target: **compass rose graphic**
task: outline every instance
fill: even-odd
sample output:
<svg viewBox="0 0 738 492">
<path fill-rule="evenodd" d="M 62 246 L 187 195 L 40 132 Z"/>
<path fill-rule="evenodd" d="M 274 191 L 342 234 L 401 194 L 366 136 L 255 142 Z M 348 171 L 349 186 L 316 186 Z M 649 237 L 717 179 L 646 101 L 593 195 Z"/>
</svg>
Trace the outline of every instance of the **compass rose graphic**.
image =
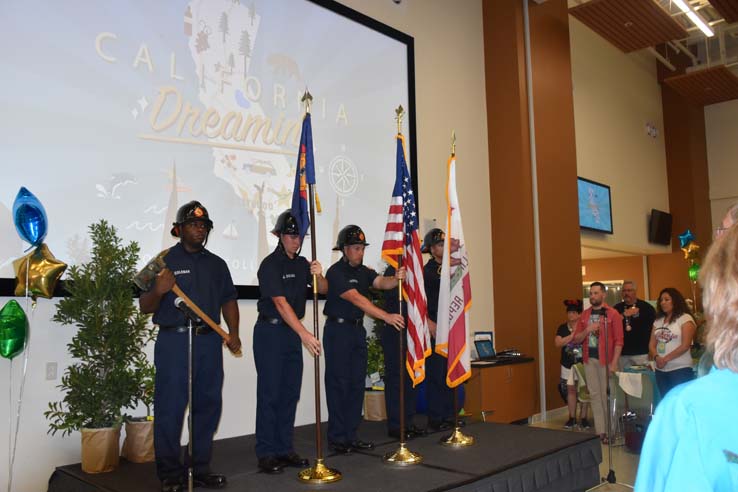
<svg viewBox="0 0 738 492">
<path fill-rule="evenodd" d="M 354 163 L 347 156 L 339 155 L 331 161 L 329 169 L 329 180 L 332 187 L 337 194 L 343 197 L 349 196 L 356 192 L 359 182 L 359 176 L 358 171 Z"/>
</svg>

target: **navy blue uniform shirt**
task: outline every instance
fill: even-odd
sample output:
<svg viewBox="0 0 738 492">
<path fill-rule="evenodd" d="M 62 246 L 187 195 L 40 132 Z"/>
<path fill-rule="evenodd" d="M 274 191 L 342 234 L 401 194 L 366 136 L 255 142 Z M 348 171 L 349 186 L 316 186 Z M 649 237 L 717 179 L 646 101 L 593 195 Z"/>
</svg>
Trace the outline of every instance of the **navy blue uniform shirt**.
<svg viewBox="0 0 738 492">
<path fill-rule="evenodd" d="M 228 268 L 224 260 L 205 249 L 195 253 L 188 253 L 180 243 L 170 248 L 164 258 L 167 268 L 173 272 L 177 284 L 188 297 L 204 312 L 217 323 L 220 323 L 221 306 L 232 299 L 237 299 L 237 293 Z M 186 324 L 186 316 L 174 306 L 174 302 L 177 296 L 171 291 L 164 295 L 157 310 L 153 316 L 153 322 L 161 326 L 177 326 Z"/>
<path fill-rule="evenodd" d="M 363 265 L 352 267 L 347 259 L 343 257 L 328 269 L 326 276 L 329 285 L 326 302 L 323 313 L 328 316 L 352 320 L 362 318 L 365 312 L 340 296 L 345 292 L 355 288 L 364 297 L 369 297 L 369 288 L 378 274 L 373 270 Z"/>
<path fill-rule="evenodd" d="M 260 291 L 260 297 L 257 304 L 258 311 L 262 316 L 282 319 L 271 298 L 283 296 L 294 311 L 298 319 L 303 318 L 305 313 L 307 287 L 312 284 L 312 276 L 309 271 L 310 265 L 306 258 L 299 256 L 290 259 L 282 248 L 278 248 L 264 259 L 260 265 L 257 273 Z"/>
<path fill-rule="evenodd" d="M 433 257 L 425 264 L 423 272 L 424 278 L 424 284 L 427 301 L 428 318 L 433 322 L 437 322 L 438 301 L 440 288 L 440 270 L 441 266 Z"/>
</svg>

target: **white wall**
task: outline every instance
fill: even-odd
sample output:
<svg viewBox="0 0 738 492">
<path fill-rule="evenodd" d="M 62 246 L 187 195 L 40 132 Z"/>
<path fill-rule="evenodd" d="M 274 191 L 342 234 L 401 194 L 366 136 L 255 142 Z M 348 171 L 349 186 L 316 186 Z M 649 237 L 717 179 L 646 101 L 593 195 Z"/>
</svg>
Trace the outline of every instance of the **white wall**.
<svg viewBox="0 0 738 492">
<path fill-rule="evenodd" d="M 582 232 L 582 246 L 625 253 L 651 254 L 669 252 L 669 248 L 648 244 L 648 215 L 652 208 L 669 211 L 661 93 L 656 77 L 656 60 L 644 51 L 626 55 L 570 15 L 570 32 L 577 161 L 579 176 L 609 185 L 611 189 L 614 234 L 610 235 Z M 654 125 L 660 133 L 655 139 L 647 135 L 645 127 L 648 122 Z"/>
<path fill-rule="evenodd" d="M 472 286 L 475 300 L 471 313 L 472 329 L 488 329 L 492 324 L 492 273 L 489 185 L 485 99 L 481 0 L 454 2 L 439 0 L 404 0 L 400 6 L 388 1 L 345 0 L 345 4 L 415 37 L 416 87 L 421 224 L 426 225 L 435 217 L 442 228 L 445 222 L 446 161 L 449 155 L 451 130 L 455 128 L 457 136 L 457 180 L 471 264 Z M 79 462 L 79 432 L 65 438 L 47 435 L 47 423 L 42 414 L 48 403 L 62 398 L 55 386 L 59 381 L 45 381 L 45 362 L 58 362 L 60 374 L 71 362 L 66 353 L 66 346 L 75 331 L 72 327 L 63 327 L 50 322 L 56 301 L 40 299 L 32 319 L 28 378 L 26 384 L 15 468 L 14 491 L 45 490 L 47 481 L 55 466 Z M 245 345 L 244 357 L 239 360 L 225 354 L 224 408 L 217 439 L 253 433 L 255 418 L 255 372 L 251 350 L 252 330 L 256 315 L 255 301 L 240 301 L 242 339 Z M 312 422 L 314 411 L 312 359 L 305 357 L 302 397 L 297 410 L 297 425 Z M 8 433 L 8 405 L 0 405 L 0 485 L 5 489 Z M 13 400 L 17 400 L 23 359 L 23 353 L 13 361 Z M 0 363 L 0 394 L 7 395 L 10 363 L 4 359 Z M 309 313 L 304 324 L 313 326 Z M 328 417 L 323 398 L 323 417 Z M 390 107 L 387 118 L 393 116 Z M 255 459 L 251 454 L 245 460 Z"/>
<path fill-rule="evenodd" d="M 13 394 L 11 410 L 7 404 L 0 406 L 0 464 L 0 486 L 4 491 L 6 486 L 8 455 L 8 411 L 12 414 L 14 427 L 25 353 L 29 356 L 14 470 L 14 491 L 45 490 L 48 479 L 55 466 L 80 462 L 80 435 L 77 431 L 66 437 L 47 435 L 48 424 L 43 415 L 50 401 L 60 400 L 63 396 L 56 388 L 63 370 L 74 361 L 67 354 L 66 347 L 77 329 L 50 322 L 57 300 L 39 299 L 36 309 L 29 309 L 30 339 L 27 349 L 12 361 Z M 241 329 L 244 346 L 242 358 L 235 358 L 226 351 L 224 358 L 225 380 L 223 394 L 223 411 L 217 438 L 224 438 L 254 433 L 256 397 L 255 399 L 256 378 L 252 349 L 252 330 L 256 317 L 255 301 L 241 300 L 239 304 L 241 316 Z M 304 351 L 303 391 L 297 418 L 300 425 L 314 420 L 313 363 Z M 3 359 L 0 363 L 0 394 L 7 396 L 10 362 Z M 58 366 L 58 378 L 47 382 L 45 371 L 47 362 L 56 362 Z M 308 315 L 305 319 L 305 325 L 312 328 L 312 310 L 308 305 Z M 322 413 L 325 419 L 327 411 L 323 398 Z M 136 415 L 145 415 L 145 408 L 140 407 Z M 11 298 L 0 298 L 3 306 Z M 18 300 L 25 309 L 24 299 Z"/>
<path fill-rule="evenodd" d="M 709 193 L 713 224 L 713 230 L 720 224 L 727 208 L 738 201 L 738 137 L 738 100 L 730 101 L 705 107 L 705 119 L 709 182 Z"/>
<path fill-rule="evenodd" d="M 445 208 L 446 164 L 450 151 L 451 132 L 455 129 L 457 137 L 457 184 L 470 260 L 473 297 L 471 316 L 472 330 L 488 330 L 493 326 L 492 285 L 491 214 L 490 209 L 484 60 L 481 0 L 451 2 L 444 0 L 403 0 L 399 6 L 390 1 L 342 0 L 344 4 L 410 35 L 415 38 L 417 137 L 421 227 L 436 218 L 436 226 L 445 228 Z"/>
</svg>

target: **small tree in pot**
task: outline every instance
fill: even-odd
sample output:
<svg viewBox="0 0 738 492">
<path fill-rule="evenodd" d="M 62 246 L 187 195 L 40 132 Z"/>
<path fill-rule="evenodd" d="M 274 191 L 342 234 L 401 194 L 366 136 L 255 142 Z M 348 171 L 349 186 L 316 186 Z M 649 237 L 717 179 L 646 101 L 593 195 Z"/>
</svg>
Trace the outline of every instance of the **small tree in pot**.
<svg viewBox="0 0 738 492">
<path fill-rule="evenodd" d="M 132 462 L 141 463 L 154 461 L 155 457 L 154 448 L 153 423 L 153 408 L 154 394 L 155 368 L 142 350 L 140 356 L 134 365 L 139 383 L 139 390 L 137 396 L 137 401 L 146 407 L 146 417 L 127 417 L 125 426 L 126 436 L 121 451 L 121 456 Z M 151 337 L 146 342 L 153 340 L 153 331 Z"/>
<path fill-rule="evenodd" d="M 85 264 L 71 266 L 65 287 L 70 295 L 59 301 L 53 320 L 64 325 L 74 325 L 79 329 L 67 347 L 70 354 L 77 361 L 66 369 L 59 386 L 64 394 L 63 400 L 50 403 L 45 415 L 50 422 L 49 432 L 53 434 L 60 431 L 65 435 L 77 430 L 82 431 L 82 469 L 87 472 L 111 471 L 118 465 L 119 436 L 124 408 L 134 408 L 140 393 L 141 373 L 136 371 L 136 362 L 140 359 L 145 341 L 150 340 L 152 328 L 148 323 L 148 316 L 141 313 L 134 302 L 132 279 L 136 272 L 139 248 L 135 241 L 124 246 L 114 227 L 103 220 L 89 227 L 93 246 L 91 260 Z"/>
</svg>

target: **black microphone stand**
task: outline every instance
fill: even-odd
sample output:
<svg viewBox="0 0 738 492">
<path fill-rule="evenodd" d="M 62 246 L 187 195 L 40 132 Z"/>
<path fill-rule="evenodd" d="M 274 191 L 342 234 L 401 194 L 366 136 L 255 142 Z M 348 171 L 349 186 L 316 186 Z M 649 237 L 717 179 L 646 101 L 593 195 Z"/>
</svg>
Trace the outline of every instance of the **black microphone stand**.
<svg viewBox="0 0 738 492">
<path fill-rule="evenodd" d="M 608 474 L 606 479 L 608 483 L 615 483 L 616 481 L 615 473 L 612 464 L 612 435 L 611 408 L 612 404 L 611 399 L 610 376 L 610 361 L 608 360 L 609 350 L 609 327 L 608 318 L 605 316 L 605 328 L 604 332 L 605 338 L 605 351 L 606 363 L 605 367 L 606 373 L 607 416 L 606 422 L 607 422 L 608 459 L 609 469 Z"/>
<path fill-rule="evenodd" d="M 190 309 L 183 303 L 178 302 L 180 298 L 175 299 L 175 306 L 185 314 L 187 320 L 188 336 L 188 433 L 189 437 L 188 444 L 188 460 L 187 482 L 188 492 L 192 492 L 194 487 L 193 464 L 193 366 L 194 362 L 193 357 L 194 332 L 197 324 L 201 323 L 201 319 Z"/>
</svg>

